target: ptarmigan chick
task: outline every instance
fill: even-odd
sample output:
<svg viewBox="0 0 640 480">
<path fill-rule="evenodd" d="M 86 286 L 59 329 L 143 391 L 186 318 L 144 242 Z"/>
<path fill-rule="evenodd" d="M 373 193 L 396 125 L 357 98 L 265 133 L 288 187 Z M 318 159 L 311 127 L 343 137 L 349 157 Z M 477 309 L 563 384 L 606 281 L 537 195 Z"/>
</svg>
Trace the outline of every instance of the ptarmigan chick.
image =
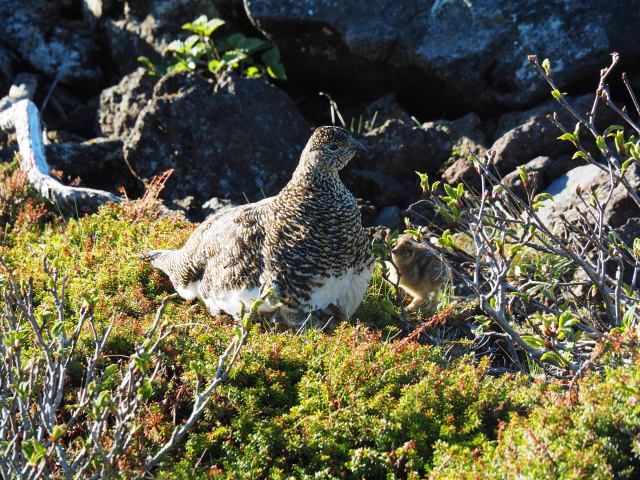
<svg viewBox="0 0 640 480">
<path fill-rule="evenodd" d="M 319 326 L 327 318 L 339 321 L 349 318 L 363 299 L 373 271 L 373 260 L 370 242 L 362 227 L 360 212 L 353 196 L 339 178 L 338 172 L 347 164 L 361 145 L 347 130 L 337 127 L 320 127 L 314 131 L 305 148 L 292 178 L 279 194 L 255 203 L 223 210 L 201 224 L 179 250 L 155 250 L 145 254 L 152 264 L 166 273 L 178 293 L 185 299 L 198 298 L 204 302 L 213 315 L 223 312 L 238 317 L 243 302 L 247 307 L 257 298 L 264 300 L 259 312 L 272 314 L 277 326 L 296 330 L 302 326 L 310 326 L 309 317 Z"/>
<path fill-rule="evenodd" d="M 414 298 L 407 308 L 411 312 L 428 300 L 431 309 L 435 309 L 442 286 L 450 277 L 450 270 L 446 264 L 423 244 L 415 239 L 411 234 L 402 234 L 398 238 L 391 253 L 393 262 L 385 262 L 389 270 L 389 280 L 394 284 L 398 284 L 398 271 L 400 272 L 399 281 L 399 286 Z"/>
</svg>

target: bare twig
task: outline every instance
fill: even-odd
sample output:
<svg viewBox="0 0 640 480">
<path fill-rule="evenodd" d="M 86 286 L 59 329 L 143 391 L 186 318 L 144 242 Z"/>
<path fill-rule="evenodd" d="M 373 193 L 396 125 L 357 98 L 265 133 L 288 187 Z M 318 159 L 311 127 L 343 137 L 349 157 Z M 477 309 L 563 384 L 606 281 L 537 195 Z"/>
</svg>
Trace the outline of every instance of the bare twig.
<svg viewBox="0 0 640 480">
<path fill-rule="evenodd" d="M 31 99 L 35 89 L 35 82 L 31 76 L 19 75 L 11 89 L 9 95 L 0 100 L 0 129 L 15 128 L 20 154 L 20 169 L 27 173 L 28 180 L 35 190 L 43 197 L 55 204 L 63 213 L 72 214 L 79 211 L 86 212 L 94 211 L 101 205 L 107 202 L 118 202 L 122 199 L 109 192 L 88 188 L 72 187 L 62 184 L 50 175 L 50 168 L 46 159 L 42 135 L 40 115 L 37 107 Z"/>
</svg>

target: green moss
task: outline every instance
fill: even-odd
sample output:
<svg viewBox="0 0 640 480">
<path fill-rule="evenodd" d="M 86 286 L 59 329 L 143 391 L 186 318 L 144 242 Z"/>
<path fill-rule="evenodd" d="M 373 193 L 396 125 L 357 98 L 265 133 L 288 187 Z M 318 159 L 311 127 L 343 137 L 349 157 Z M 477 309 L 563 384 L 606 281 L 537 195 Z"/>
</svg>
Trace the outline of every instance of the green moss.
<svg viewBox="0 0 640 480">
<path fill-rule="evenodd" d="M 392 340 L 400 328 L 395 310 L 388 305 L 393 294 L 377 273 L 366 298 L 351 324 L 341 326 L 331 336 L 313 330 L 300 335 L 253 331 L 228 381 L 214 393 L 214 400 L 182 446 L 169 456 L 158 474 L 159 478 L 420 478 L 428 474 L 435 478 L 631 478 L 639 473 L 640 377 L 632 365 L 613 367 L 602 375 L 593 374 L 582 382 L 579 401 L 572 403 L 557 382 L 533 382 L 521 375 L 490 376 L 486 360 L 477 364 L 468 355 L 449 362 L 440 348 Z M 68 280 L 65 309 L 71 323 L 84 301 L 93 304 L 98 328 L 115 321 L 103 365 L 128 357 L 152 320 L 162 297 L 172 290 L 166 279 L 137 256 L 149 248 L 172 248 L 181 244 L 194 227 L 180 217 L 138 212 L 132 205 L 103 207 L 98 214 L 66 221 L 56 218 L 11 230 L 1 252 L 21 280 L 33 276 L 40 315 L 52 307 L 41 259 L 45 253 Z M 141 413 L 142 431 L 122 466 L 122 478 L 137 478 L 144 458 L 167 440 L 175 419 L 179 423 L 189 414 L 196 382 L 210 377 L 233 331 L 229 318 L 212 318 L 202 305 L 179 301 L 169 304 L 164 316 L 177 328 L 163 345 L 164 369 L 152 389 L 151 400 Z M 83 376 L 83 356 L 89 352 L 91 331 L 85 327 L 69 387 L 72 391 Z M 64 399 L 73 403 L 73 394 Z"/>
</svg>

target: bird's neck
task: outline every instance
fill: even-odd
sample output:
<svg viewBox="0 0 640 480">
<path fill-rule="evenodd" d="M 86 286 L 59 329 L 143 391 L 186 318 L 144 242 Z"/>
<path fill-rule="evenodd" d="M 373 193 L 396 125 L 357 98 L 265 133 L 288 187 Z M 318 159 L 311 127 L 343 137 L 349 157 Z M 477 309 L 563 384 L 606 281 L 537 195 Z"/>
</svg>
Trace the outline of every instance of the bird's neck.
<svg viewBox="0 0 640 480">
<path fill-rule="evenodd" d="M 301 162 L 296 169 L 293 174 L 290 184 L 299 184 L 320 185 L 325 186 L 334 184 L 337 182 L 341 182 L 337 169 L 328 167 L 322 167 L 316 164 L 308 164 L 304 162 Z"/>
</svg>

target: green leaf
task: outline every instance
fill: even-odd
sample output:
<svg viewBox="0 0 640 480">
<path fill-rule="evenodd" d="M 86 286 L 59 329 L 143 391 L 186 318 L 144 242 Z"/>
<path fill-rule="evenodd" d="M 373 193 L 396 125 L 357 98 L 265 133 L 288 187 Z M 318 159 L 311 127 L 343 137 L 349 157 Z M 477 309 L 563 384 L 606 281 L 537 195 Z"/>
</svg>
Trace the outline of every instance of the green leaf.
<svg viewBox="0 0 640 480">
<path fill-rule="evenodd" d="M 541 65 L 547 75 L 551 75 L 551 66 L 550 62 L 548 58 L 545 58 L 542 63 Z"/>
<path fill-rule="evenodd" d="M 267 42 L 261 39 L 252 37 L 245 37 L 245 40 L 240 48 L 247 53 L 251 53 L 267 45 Z"/>
<path fill-rule="evenodd" d="M 165 50 L 165 53 L 170 52 L 180 53 L 184 53 L 185 51 L 185 47 L 184 42 L 178 39 L 171 41 L 167 46 Z"/>
<path fill-rule="evenodd" d="M 225 38 L 222 42 L 221 41 L 218 45 L 220 49 L 225 51 L 230 50 L 236 50 L 241 49 L 244 44 L 246 40 L 246 36 L 241 33 L 235 33 Z"/>
<path fill-rule="evenodd" d="M 564 311 L 566 312 L 562 312 L 558 318 L 558 325 L 561 329 L 570 327 L 579 322 L 579 320 L 572 315 L 569 311 Z"/>
<path fill-rule="evenodd" d="M 67 430 L 67 426 L 64 424 L 60 424 L 62 425 L 55 425 L 52 432 L 51 437 L 54 442 L 58 440 L 64 436 Z"/>
<path fill-rule="evenodd" d="M 387 256 L 388 250 L 386 246 L 382 244 L 378 243 L 374 244 L 372 248 L 374 257 L 379 258 L 383 258 Z"/>
<path fill-rule="evenodd" d="M 552 97 L 559 101 L 561 101 L 562 97 L 562 93 L 559 90 L 555 89 L 557 90 L 552 90 L 551 93 Z"/>
<path fill-rule="evenodd" d="M 183 43 L 184 45 L 184 49 L 185 53 L 189 52 L 194 45 L 199 42 L 200 37 L 197 35 L 192 35 L 185 39 Z"/>
<path fill-rule="evenodd" d="M 543 192 L 543 193 L 538 194 L 534 197 L 534 201 L 536 202 L 540 202 L 554 198 L 553 197 L 553 195 L 547 192 Z"/>
<path fill-rule="evenodd" d="M 623 132 L 621 131 L 617 131 L 614 137 L 614 144 L 617 152 L 620 153 L 624 152 L 624 139 Z"/>
<path fill-rule="evenodd" d="M 383 298 L 381 302 L 381 306 L 384 312 L 388 314 L 394 314 L 395 312 L 395 306 L 393 302 L 386 298 Z"/>
<path fill-rule="evenodd" d="M 541 361 L 546 361 L 555 363 L 560 366 L 565 366 L 567 363 L 565 359 L 557 353 L 552 351 L 549 351 L 544 353 L 541 357 Z"/>
<path fill-rule="evenodd" d="M 635 316 L 636 309 L 637 305 L 632 306 L 626 310 L 623 316 L 622 324 L 628 327 Z"/>
<path fill-rule="evenodd" d="M 576 139 L 580 138 L 579 137 L 580 129 L 580 122 L 577 122 L 575 126 L 575 128 L 573 134 Z"/>
<path fill-rule="evenodd" d="M 208 68 L 211 73 L 216 74 L 226 65 L 226 62 L 219 60 L 213 59 L 215 60 L 211 60 L 208 64 Z"/>
<path fill-rule="evenodd" d="M 519 173 L 519 177 L 522 183 L 526 185 L 527 181 L 527 171 L 526 167 L 522 166 L 518 166 L 517 169 Z"/>
<path fill-rule="evenodd" d="M 605 137 L 614 136 L 616 131 L 620 130 L 624 130 L 624 127 L 620 125 L 610 125 L 605 131 L 603 135 Z"/>
<path fill-rule="evenodd" d="M 516 255 L 521 251 L 523 250 L 524 246 L 520 244 L 517 244 L 510 247 L 510 256 L 512 257 Z"/>
<path fill-rule="evenodd" d="M 420 231 L 413 229 L 405 229 L 403 233 L 412 235 L 414 238 L 415 239 L 419 241 L 420 240 L 422 235 L 421 235 Z"/>
<path fill-rule="evenodd" d="M 262 61 L 268 66 L 271 66 L 280 63 L 280 54 L 279 50 L 277 46 L 273 46 L 272 48 L 264 52 L 261 56 Z"/>
<path fill-rule="evenodd" d="M 43 446 L 34 439 L 30 438 L 22 442 L 22 452 L 25 457 L 28 461 L 30 465 L 35 466 L 39 465 L 45 458 L 46 454 L 46 450 L 44 446 Z"/>
<path fill-rule="evenodd" d="M 205 26 L 209 18 L 205 15 L 201 15 L 193 21 L 185 24 L 180 27 L 184 30 L 188 30 L 200 35 L 205 33 Z"/>
<path fill-rule="evenodd" d="M 253 78 L 258 77 L 262 74 L 259 68 L 254 65 L 249 66 L 244 72 L 245 77 Z"/>
<path fill-rule="evenodd" d="M 457 191 L 452 187 L 448 184 L 444 183 L 446 184 L 443 184 L 444 189 L 448 197 L 449 197 L 452 199 L 457 199 Z"/>
<path fill-rule="evenodd" d="M 220 60 L 224 62 L 228 65 L 232 66 L 234 68 L 242 61 L 248 58 L 244 52 L 240 50 L 230 50 L 223 54 Z"/>
<path fill-rule="evenodd" d="M 580 151 L 575 152 L 572 158 L 574 160 L 578 158 L 581 158 L 585 160 L 589 160 L 589 158 L 587 154 L 583 151 L 579 150 Z"/>
<path fill-rule="evenodd" d="M 540 348 L 544 347 L 545 343 L 543 339 L 541 337 L 534 335 L 522 335 L 521 337 L 524 342 L 528 345 L 534 348 Z"/>
<path fill-rule="evenodd" d="M 102 379 L 104 380 L 112 376 L 118 372 L 120 367 L 116 364 L 111 364 L 105 368 L 103 372 Z"/>
<path fill-rule="evenodd" d="M 153 389 L 151 381 L 148 378 L 144 378 L 142 384 L 138 387 L 137 392 L 137 393 L 141 398 L 143 400 L 147 400 L 152 397 L 153 393 Z"/>
<path fill-rule="evenodd" d="M 207 37 L 209 36 L 215 31 L 227 23 L 223 20 L 218 18 L 213 18 L 208 21 L 204 27 L 204 33 Z"/>
<path fill-rule="evenodd" d="M 604 153 L 606 150 L 606 145 L 603 137 L 601 136 L 597 136 L 596 140 L 596 144 L 599 150 Z"/>
<path fill-rule="evenodd" d="M 259 309 L 264 303 L 264 301 L 259 299 L 257 299 L 253 301 L 250 308 L 250 312 L 253 313 L 257 312 Z"/>
<path fill-rule="evenodd" d="M 416 171 L 415 173 L 419 176 L 420 184 L 420 186 L 423 192 L 428 192 L 429 190 L 429 179 L 428 174 L 424 173 L 421 173 Z"/>
<path fill-rule="evenodd" d="M 268 75 L 275 79 L 280 80 L 287 80 L 286 73 L 284 67 L 281 63 L 275 63 L 277 64 L 267 65 L 267 71 Z"/>
<path fill-rule="evenodd" d="M 112 402 L 110 393 L 107 389 L 99 393 L 97 398 L 94 402 L 94 404 L 100 413 L 104 410 L 109 407 Z"/>
<path fill-rule="evenodd" d="M 155 75 L 155 64 L 147 57 L 143 56 L 139 56 L 138 58 L 137 56 L 137 61 L 141 63 L 148 69 L 148 73 L 151 75 Z"/>
<path fill-rule="evenodd" d="M 575 134 L 569 133 L 567 132 L 558 137 L 556 137 L 560 140 L 566 141 L 570 141 L 575 144 L 576 143 L 576 139 L 574 135 Z"/>
</svg>

